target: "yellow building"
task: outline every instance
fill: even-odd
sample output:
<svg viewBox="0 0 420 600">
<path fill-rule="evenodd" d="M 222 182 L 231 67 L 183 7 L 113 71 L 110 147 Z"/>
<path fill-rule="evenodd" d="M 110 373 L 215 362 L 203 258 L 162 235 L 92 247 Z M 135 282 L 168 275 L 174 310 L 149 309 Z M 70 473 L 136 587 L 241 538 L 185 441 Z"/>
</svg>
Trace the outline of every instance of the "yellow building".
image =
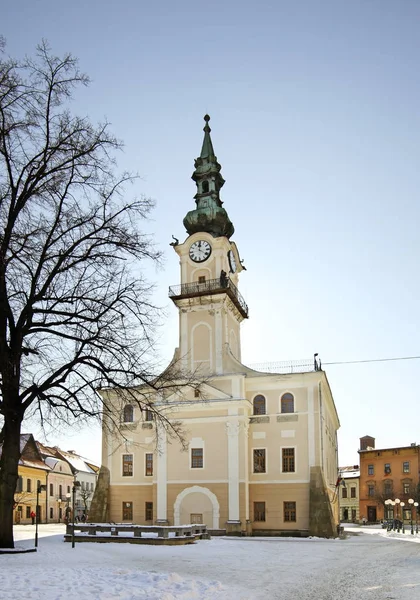
<svg viewBox="0 0 420 600">
<path fill-rule="evenodd" d="M 359 492 L 360 470 L 358 465 L 352 466 L 340 467 L 341 484 L 339 488 L 340 502 L 340 516 L 341 522 L 349 522 L 358 523 L 360 518 L 359 513 Z"/>
<path fill-rule="evenodd" d="M 112 421 L 105 419 L 103 434 L 103 465 L 110 474 L 108 501 L 110 519 L 115 522 L 160 523 L 179 524 L 205 522 L 210 530 L 235 534 L 335 535 L 339 516 L 335 486 L 337 478 L 337 432 L 339 421 L 327 378 L 316 358 L 304 364 L 292 363 L 281 365 L 273 372 L 253 370 L 241 363 L 241 322 L 248 318 L 248 307 L 239 290 L 239 279 L 244 269 L 237 246 L 231 239 L 234 229 L 220 198 L 220 191 L 224 183 L 210 137 L 209 117 L 206 116 L 202 149 L 192 177 L 197 186 L 196 207 L 185 216 L 184 223 L 188 235 L 184 242 L 172 244 L 180 262 L 180 283 L 170 288 L 169 295 L 179 312 L 179 344 L 173 359 L 187 371 L 200 373 L 206 382 L 199 390 L 182 388 L 176 393 L 155 398 L 156 408 L 164 410 L 169 419 L 180 421 L 186 434 L 187 451 L 169 439 L 164 429 L 156 426 L 148 412 L 141 413 L 135 401 L 124 400 L 116 390 L 102 390 L 103 398 L 121 420 L 121 427 L 112 429 Z"/>
<path fill-rule="evenodd" d="M 19 461 L 18 474 L 18 479 L 15 497 L 14 517 L 15 523 L 29 524 L 33 521 L 32 515 L 36 515 L 37 497 L 37 489 L 40 488 L 40 492 L 38 496 L 38 522 L 45 522 L 47 517 L 46 507 L 47 503 L 46 497 L 48 476 L 50 469 L 43 461 L 39 452 L 32 434 L 22 434 L 20 440 L 20 446 L 21 456 Z"/>
</svg>

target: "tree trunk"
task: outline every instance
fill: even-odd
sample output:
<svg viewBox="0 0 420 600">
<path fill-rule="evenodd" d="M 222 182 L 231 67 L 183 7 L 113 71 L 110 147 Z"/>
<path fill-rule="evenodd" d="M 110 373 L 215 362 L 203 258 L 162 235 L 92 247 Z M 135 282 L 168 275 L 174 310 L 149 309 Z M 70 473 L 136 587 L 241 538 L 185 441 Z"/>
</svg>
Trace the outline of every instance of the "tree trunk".
<svg viewBox="0 0 420 600">
<path fill-rule="evenodd" d="M 0 548 L 14 548 L 13 529 L 13 514 L 14 498 L 18 476 L 18 467 L 20 456 L 20 443 L 21 419 L 15 415 L 11 416 L 6 413 L 4 425 L 4 439 L 2 449 L 2 454 L 0 460 Z"/>
</svg>

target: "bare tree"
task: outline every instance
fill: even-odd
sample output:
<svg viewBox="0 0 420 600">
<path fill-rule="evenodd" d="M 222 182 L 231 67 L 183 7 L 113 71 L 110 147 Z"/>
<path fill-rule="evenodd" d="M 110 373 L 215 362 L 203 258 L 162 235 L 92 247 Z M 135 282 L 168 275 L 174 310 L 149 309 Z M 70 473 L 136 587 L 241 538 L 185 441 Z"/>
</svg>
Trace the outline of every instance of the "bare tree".
<svg viewBox="0 0 420 600">
<path fill-rule="evenodd" d="M 82 489 L 79 493 L 83 503 L 85 516 L 88 512 L 88 502 L 92 495 L 91 491 L 86 489 Z"/>
<path fill-rule="evenodd" d="M 149 236 L 140 232 L 139 225 L 149 214 L 153 203 L 145 198 L 126 200 L 123 185 L 133 181 L 130 175 L 117 176 L 114 155 L 122 144 L 109 132 L 107 123 L 94 126 L 88 119 L 72 115 L 68 107 L 74 88 L 88 84 L 88 78 L 79 71 L 77 60 L 70 55 L 54 57 L 45 42 L 38 48 L 36 57 L 17 62 L 0 53 L 0 416 L 2 452 L 0 463 L 0 547 L 13 547 L 13 505 L 18 473 L 19 441 L 23 416 L 36 411 L 41 421 L 56 417 L 68 421 L 100 415 L 103 405 L 97 393 L 99 387 L 127 390 L 135 388 L 157 392 L 175 385 L 181 375 L 174 365 L 157 378 L 154 374 L 152 349 L 154 328 L 160 313 L 151 300 L 151 287 L 142 274 L 142 261 L 160 261 Z M 134 397 L 139 407 L 154 411 L 157 421 L 162 417 L 145 392 Z M 164 426 L 172 427 L 170 420 L 163 415 Z"/>
</svg>

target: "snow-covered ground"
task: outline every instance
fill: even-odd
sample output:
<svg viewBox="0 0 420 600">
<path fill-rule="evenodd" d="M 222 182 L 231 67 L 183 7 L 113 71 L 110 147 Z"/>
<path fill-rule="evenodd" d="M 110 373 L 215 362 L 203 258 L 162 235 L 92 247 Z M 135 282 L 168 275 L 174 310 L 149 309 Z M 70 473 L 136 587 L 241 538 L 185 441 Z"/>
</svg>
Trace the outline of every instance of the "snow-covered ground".
<svg viewBox="0 0 420 600">
<path fill-rule="evenodd" d="M 344 599 L 375 598 L 420 598 L 419 556 L 420 547 L 397 542 L 420 542 L 420 534 L 416 535 L 388 532 L 378 527 L 346 527 L 350 537 L 342 540 L 283 538 L 216 538 L 200 541 L 193 545 L 160 547 L 125 544 L 77 544 L 73 550 L 71 544 L 63 542 L 64 525 L 42 525 L 39 529 L 39 547 L 36 553 L 0 555 L 0 598 L 10 600 L 109 600 L 113 599 L 174 600 L 244 600 L 269 599 L 300 600 L 336 598 Z M 15 531 L 16 546 L 30 548 L 34 543 L 34 526 L 16 526 Z"/>
</svg>

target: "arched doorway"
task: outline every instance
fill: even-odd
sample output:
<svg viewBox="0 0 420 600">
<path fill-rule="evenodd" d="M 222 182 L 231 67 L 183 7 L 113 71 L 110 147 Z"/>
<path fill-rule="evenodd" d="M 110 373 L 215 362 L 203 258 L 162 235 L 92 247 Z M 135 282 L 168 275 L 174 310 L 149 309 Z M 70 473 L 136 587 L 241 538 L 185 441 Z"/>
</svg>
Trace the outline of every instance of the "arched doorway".
<svg viewBox="0 0 420 600">
<path fill-rule="evenodd" d="M 220 507 L 216 495 L 206 488 L 201 486 L 193 486 L 183 490 L 177 497 L 174 504 L 174 526 L 190 523 L 192 521 L 198 522 L 202 517 L 202 522 L 206 524 L 208 528 L 215 529 L 219 529 L 219 525 Z"/>
</svg>

